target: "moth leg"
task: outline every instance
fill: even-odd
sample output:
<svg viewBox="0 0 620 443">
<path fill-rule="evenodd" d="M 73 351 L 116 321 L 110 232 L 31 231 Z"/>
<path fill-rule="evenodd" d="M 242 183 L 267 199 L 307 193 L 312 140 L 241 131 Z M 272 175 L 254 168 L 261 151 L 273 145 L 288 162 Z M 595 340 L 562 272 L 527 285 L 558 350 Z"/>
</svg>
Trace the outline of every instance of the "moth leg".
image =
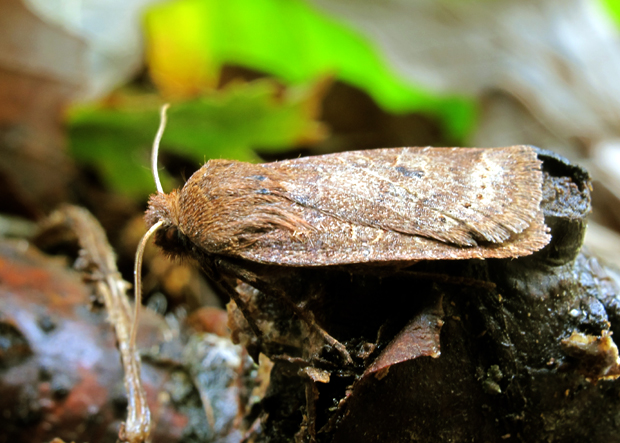
<svg viewBox="0 0 620 443">
<path fill-rule="evenodd" d="M 348 365 L 353 365 L 353 361 L 346 347 L 328 333 L 322 327 L 318 325 L 312 312 L 304 309 L 291 303 L 293 309 L 295 309 L 297 314 L 304 320 L 314 333 L 318 334 L 326 343 L 338 351 L 338 352 Z"/>
<path fill-rule="evenodd" d="M 336 350 L 345 363 L 350 366 L 354 365 L 350 354 L 344 345 L 333 337 L 315 321 L 314 315 L 311 311 L 303 309 L 303 306 L 299 306 L 292 302 L 286 296 L 280 296 L 280 299 L 287 303 L 295 313 L 309 328 L 311 332 L 320 336 L 323 341 Z M 257 288 L 258 289 L 262 291 L 262 289 Z"/>
<path fill-rule="evenodd" d="M 265 342 L 265 338 L 263 333 L 250 313 L 250 309 L 245 301 L 238 292 L 229 282 L 224 276 L 232 274 L 225 272 L 223 273 L 218 270 L 218 264 L 224 262 L 221 260 L 214 260 L 204 254 L 199 261 L 203 270 L 211 280 L 217 285 L 234 301 L 238 308 L 242 313 L 250 329 L 255 336 L 259 345 L 255 353 L 248 349 L 252 358 L 258 362 L 258 354 L 263 347 Z"/>
<path fill-rule="evenodd" d="M 343 360 L 348 365 L 353 365 L 353 361 L 350 354 L 344 345 L 334 338 L 317 323 L 312 312 L 293 302 L 280 291 L 274 290 L 272 286 L 257 274 L 246 267 L 239 266 L 227 260 L 217 260 L 214 265 L 218 267 L 218 273 L 229 275 L 240 280 L 267 295 L 279 298 L 284 303 L 290 307 L 293 311 L 309 328 L 311 332 L 320 336 L 324 342 L 336 350 Z M 247 314 L 247 307 L 245 311 L 239 306 L 250 324 L 251 320 Z M 234 297 L 235 303 L 238 295 L 232 287 L 231 289 L 235 293 Z M 257 337 L 262 337 L 258 334 Z M 231 291 L 231 297 L 233 296 Z"/>
<path fill-rule="evenodd" d="M 319 363 L 323 366 L 328 367 L 337 367 L 333 363 L 320 357 L 313 356 L 313 358 L 303 357 L 292 357 L 288 355 L 284 354 L 276 354 L 268 356 L 271 361 L 284 361 L 296 366 L 300 368 L 313 367 L 313 364 Z"/>
<path fill-rule="evenodd" d="M 216 282 L 231 298 L 235 303 L 239 309 L 242 313 L 248 325 L 260 343 L 263 343 L 264 339 L 264 335 L 254 320 L 245 301 L 240 295 L 224 278 L 219 278 Z"/>
</svg>

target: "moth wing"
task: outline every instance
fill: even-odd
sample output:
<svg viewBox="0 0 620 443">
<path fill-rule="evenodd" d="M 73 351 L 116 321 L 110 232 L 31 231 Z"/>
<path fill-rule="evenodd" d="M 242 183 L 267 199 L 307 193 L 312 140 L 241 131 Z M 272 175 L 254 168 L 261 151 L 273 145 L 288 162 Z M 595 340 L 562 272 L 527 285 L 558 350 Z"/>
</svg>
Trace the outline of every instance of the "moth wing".
<svg viewBox="0 0 620 443">
<path fill-rule="evenodd" d="M 325 256 L 320 262 L 376 261 L 411 259 L 446 258 L 446 250 L 457 258 L 513 256 L 526 255 L 544 246 L 549 240 L 540 207 L 542 196 L 542 174 L 536 153 L 530 146 L 516 146 L 505 148 L 486 149 L 438 148 L 402 148 L 352 152 L 299 159 L 265 165 L 293 179 L 281 182 L 285 197 L 305 209 L 303 216 L 316 230 L 302 230 L 294 237 L 278 239 L 277 246 L 280 250 L 289 243 L 292 261 L 315 262 L 318 255 Z M 287 261 L 284 253 L 277 259 Z M 307 246 L 300 249 L 294 243 Z"/>
<path fill-rule="evenodd" d="M 542 175 L 539 162 L 532 148 L 524 145 L 499 149 L 417 148 L 384 149 L 305 158 L 273 165 L 296 179 L 283 183 L 288 198 L 301 205 L 315 209 L 325 214 L 356 225 L 375 227 L 405 234 L 422 236 L 461 246 L 476 246 L 479 241 L 500 243 L 525 230 L 540 211 L 539 207 L 542 196 Z"/>
<path fill-rule="evenodd" d="M 506 148 L 483 149 L 471 148 L 403 148 L 343 153 L 258 165 L 229 162 L 209 163 L 201 175 L 207 182 L 196 181 L 205 204 L 184 205 L 195 209 L 217 204 L 210 213 L 217 214 L 217 223 L 211 223 L 199 209 L 182 211 L 201 220 L 201 226 L 210 226 L 193 240 L 208 250 L 260 262 L 297 266 L 315 266 L 353 263 L 525 256 L 543 247 L 549 240 L 540 205 L 542 194 L 542 172 L 535 151 L 526 145 Z"/>
</svg>

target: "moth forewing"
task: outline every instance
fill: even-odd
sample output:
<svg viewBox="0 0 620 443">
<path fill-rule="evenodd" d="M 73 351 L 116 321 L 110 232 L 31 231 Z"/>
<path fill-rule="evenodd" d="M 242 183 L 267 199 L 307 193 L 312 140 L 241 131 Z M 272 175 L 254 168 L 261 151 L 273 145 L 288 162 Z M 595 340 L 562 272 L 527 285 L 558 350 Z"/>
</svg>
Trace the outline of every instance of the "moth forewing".
<svg viewBox="0 0 620 443">
<path fill-rule="evenodd" d="M 533 148 L 528 146 L 515 146 L 504 148 L 398 148 L 351 152 L 304 158 L 266 164 L 253 164 L 221 160 L 211 160 L 192 176 L 177 196 L 159 194 L 149 209 L 147 219 L 151 225 L 164 216 L 170 228 L 176 229 L 181 237 L 203 253 L 238 257 L 262 263 L 296 266 L 316 266 L 425 260 L 517 257 L 531 254 L 545 246 L 550 239 L 540 206 L 542 195 L 542 178 L 541 165 Z"/>
</svg>

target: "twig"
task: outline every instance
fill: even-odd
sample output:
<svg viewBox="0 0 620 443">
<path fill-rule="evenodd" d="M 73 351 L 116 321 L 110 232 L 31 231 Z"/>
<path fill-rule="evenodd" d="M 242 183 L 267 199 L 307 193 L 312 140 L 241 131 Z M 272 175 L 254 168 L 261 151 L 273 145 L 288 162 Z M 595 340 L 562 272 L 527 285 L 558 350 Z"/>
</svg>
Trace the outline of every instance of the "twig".
<svg viewBox="0 0 620 443">
<path fill-rule="evenodd" d="M 109 320 L 114 326 L 125 374 L 125 387 L 128 397 L 128 410 L 127 419 L 119 431 L 119 439 L 131 443 L 141 443 L 146 441 L 149 435 L 151 424 L 151 417 L 140 376 L 140 356 L 131 339 L 132 319 L 133 313 L 126 292 L 130 285 L 122 279 L 115 262 L 115 255 L 99 222 L 85 209 L 68 205 L 53 213 L 49 220 L 53 225 L 64 225 L 70 228 L 76 235 L 81 248 L 80 257 L 76 266 L 87 275 L 104 303 L 109 316 Z"/>
</svg>

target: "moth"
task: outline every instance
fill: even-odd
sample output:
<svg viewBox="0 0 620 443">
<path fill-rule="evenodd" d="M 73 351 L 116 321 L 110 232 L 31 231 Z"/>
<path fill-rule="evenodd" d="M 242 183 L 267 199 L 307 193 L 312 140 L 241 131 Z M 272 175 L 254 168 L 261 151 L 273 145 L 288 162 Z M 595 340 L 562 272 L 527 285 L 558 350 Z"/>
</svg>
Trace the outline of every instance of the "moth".
<svg viewBox="0 0 620 443">
<path fill-rule="evenodd" d="M 145 220 L 150 228 L 146 237 L 156 231 L 156 242 L 172 256 L 192 257 L 245 310 L 232 281 L 238 279 L 260 289 L 260 275 L 246 270 L 256 265 L 283 268 L 310 267 L 402 265 L 423 260 L 449 260 L 497 258 L 514 258 L 531 254 L 545 246 L 551 240 L 541 209 L 543 175 L 535 147 L 521 145 L 501 148 L 455 148 L 409 147 L 346 152 L 260 164 L 252 164 L 229 160 L 211 160 L 194 173 L 182 188 L 166 194 L 161 190 L 150 198 Z M 153 171 L 156 176 L 156 151 L 154 147 Z"/>
<path fill-rule="evenodd" d="M 260 263 L 287 266 L 322 266 L 426 260 L 517 257 L 531 254 L 546 245 L 549 239 L 540 208 L 542 193 L 542 174 L 535 150 L 527 145 L 493 149 L 461 148 L 399 148 L 339 153 L 263 164 L 252 164 L 227 160 L 210 160 L 192 176 L 181 190 L 152 196 L 146 216 L 147 225 L 152 226 L 161 221 L 159 237 L 176 254 L 192 254 L 199 250 L 203 254 L 240 258 Z"/>
</svg>

